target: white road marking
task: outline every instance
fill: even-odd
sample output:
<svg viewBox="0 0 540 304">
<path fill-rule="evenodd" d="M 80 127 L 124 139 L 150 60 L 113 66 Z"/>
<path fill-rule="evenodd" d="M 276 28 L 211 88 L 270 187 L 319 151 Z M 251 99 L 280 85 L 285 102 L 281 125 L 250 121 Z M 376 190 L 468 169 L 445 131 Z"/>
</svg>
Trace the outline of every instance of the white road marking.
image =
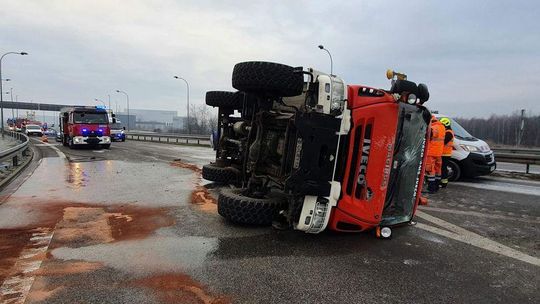
<svg viewBox="0 0 540 304">
<path fill-rule="evenodd" d="M 494 182 L 488 182 L 478 183 L 458 182 L 454 182 L 451 184 L 462 186 L 479 189 L 506 192 L 510 193 L 525 194 L 529 195 L 540 196 L 540 188 L 536 185 L 520 185 L 513 183 L 509 183 L 493 181 Z"/>
<path fill-rule="evenodd" d="M 48 147 L 52 149 L 56 152 L 59 157 L 59 158 L 66 159 L 66 155 L 55 146 L 55 145 L 47 143 L 43 143 L 39 144 L 36 144 L 36 146 L 44 146 Z"/>
<path fill-rule="evenodd" d="M 540 266 L 540 259 L 526 254 L 477 234 L 455 225 L 433 216 L 427 214 L 419 210 L 418 209 L 416 216 L 448 230 L 446 230 L 421 223 L 417 223 L 416 227 L 452 239 L 480 248 L 502 255 L 521 261 L 537 266 Z"/>
<path fill-rule="evenodd" d="M 522 215 L 522 218 L 507 216 L 496 214 L 490 214 L 481 212 L 473 211 L 457 210 L 441 208 L 425 206 L 420 207 L 420 209 L 426 211 L 432 211 L 444 213 L 448 213 L 462 215 L 466 215 L 493 219 L 508 220 L 519 221 L 527 223 L 540 224 L 540 221 L 532 219 L 528 219 L 526 215 Z M 493 212 L 497 212 L 496 210 L 492 210 Z"/>
<path fill-rule="evenodd" d="M 42 263 L 44 256 L 38 256 L 39 254 L 46 253 L 54 234 L 54 230 L 47 228 L 38 228 L 32 235 L 27 245 L 20 254 L 19 258 L 14 265 L 11 272 L 14 275 L 6 278 L 0 288 L 0 304 L 23 304 L 26 299 L 35 279 L 35 276 L 30 274 L 39 269 Z"/>
</svg>

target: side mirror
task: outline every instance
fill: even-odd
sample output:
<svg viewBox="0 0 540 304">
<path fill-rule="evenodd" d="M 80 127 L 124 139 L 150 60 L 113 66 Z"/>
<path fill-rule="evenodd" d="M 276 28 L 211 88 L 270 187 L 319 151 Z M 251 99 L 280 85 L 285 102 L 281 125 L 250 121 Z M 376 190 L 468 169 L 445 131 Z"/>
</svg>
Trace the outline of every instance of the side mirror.
<svg viewBox="0 0 540 304">
<path fill-rule="evenodd" d="M 112 119 L 112 123 L 116 123 L 116 119 L 114 118 Z M 113 116 L 114 117 L 114 113 Z"/>
<path fill-rule="evenodd" d="M 112 113 L 112 116 L 113 118 L 116 117 L 116 114 Z"/>
<path fill-rule="evenodd" d="M 123 130 L 126 130 L 126 127 L 123 127 Z"/>
</svg>

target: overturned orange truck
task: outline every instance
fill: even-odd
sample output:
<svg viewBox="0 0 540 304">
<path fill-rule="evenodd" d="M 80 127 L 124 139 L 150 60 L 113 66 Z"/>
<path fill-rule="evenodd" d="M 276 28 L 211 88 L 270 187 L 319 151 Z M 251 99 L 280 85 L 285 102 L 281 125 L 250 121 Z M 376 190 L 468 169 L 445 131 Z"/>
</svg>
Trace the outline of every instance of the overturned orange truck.
<svg viewBox="0 0 540 304">
<path fill-rule="evenodd" d="M 427 140 L 431 114 L 423 105 L 429 98 L 428 86 L 408 81 L 406 75 L 389 71 L 386 76 L 393 81 L 390 90 L 377 89 L 361 85 L 346 85 L 341 78 L 311 69 L 296 68 L 271 62 L 244 62 L 236 65 L 233 72 L 232 85 L 238 92 L 207 91 L 207 104 L 219 108 L 218 130 L 213 138 L 216 152 L 216 161 L 203 167 L 203 177 L 214 182 L 233 184 L 237 187 L 222 189 L 218 201 L 218 213 L 230 221 L 247 224 L 272 224 L 276 227 L 291 228 L 311 233 L 319 233 L 327 228 L 345 232 L 356 232 L 374 229 L 385 238 L 391 236 L 391 227 L 408 223 L 412 220 L 421 198 Z"/>
</svg>

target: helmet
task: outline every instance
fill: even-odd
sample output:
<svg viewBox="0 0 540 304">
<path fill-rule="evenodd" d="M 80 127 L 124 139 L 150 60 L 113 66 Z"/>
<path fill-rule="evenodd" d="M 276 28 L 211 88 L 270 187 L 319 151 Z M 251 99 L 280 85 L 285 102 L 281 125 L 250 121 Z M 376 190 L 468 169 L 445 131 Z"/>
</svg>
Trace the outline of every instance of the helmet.
<svg viewBox="0 0 540 304">
<path fill-rule="evenodd" d="M 451 124 L 451 120 L 449 118 L 445 117 L 444 117 L 440 119 L 440 121 L 445 127 L 449 127 Z"/>
</svg>

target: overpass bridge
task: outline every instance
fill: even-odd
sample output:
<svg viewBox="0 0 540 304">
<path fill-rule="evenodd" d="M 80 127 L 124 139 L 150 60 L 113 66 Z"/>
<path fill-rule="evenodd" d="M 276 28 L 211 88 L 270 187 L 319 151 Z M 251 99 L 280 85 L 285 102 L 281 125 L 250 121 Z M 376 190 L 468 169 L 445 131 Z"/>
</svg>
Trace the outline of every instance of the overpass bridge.
<svg viewBox="0 0 540 304">
<path fill-rule="evenodd" d="M 2 104 L 4 109 L 19 109 L 28 110 L 51 111 L 60 111 L 61 108 L 66 107 L 74 106 L 78 106 L 78 105 L 56 104 L 39 103 L 23 102 L 19 102 L 3 101 Z"/>
</svg>

